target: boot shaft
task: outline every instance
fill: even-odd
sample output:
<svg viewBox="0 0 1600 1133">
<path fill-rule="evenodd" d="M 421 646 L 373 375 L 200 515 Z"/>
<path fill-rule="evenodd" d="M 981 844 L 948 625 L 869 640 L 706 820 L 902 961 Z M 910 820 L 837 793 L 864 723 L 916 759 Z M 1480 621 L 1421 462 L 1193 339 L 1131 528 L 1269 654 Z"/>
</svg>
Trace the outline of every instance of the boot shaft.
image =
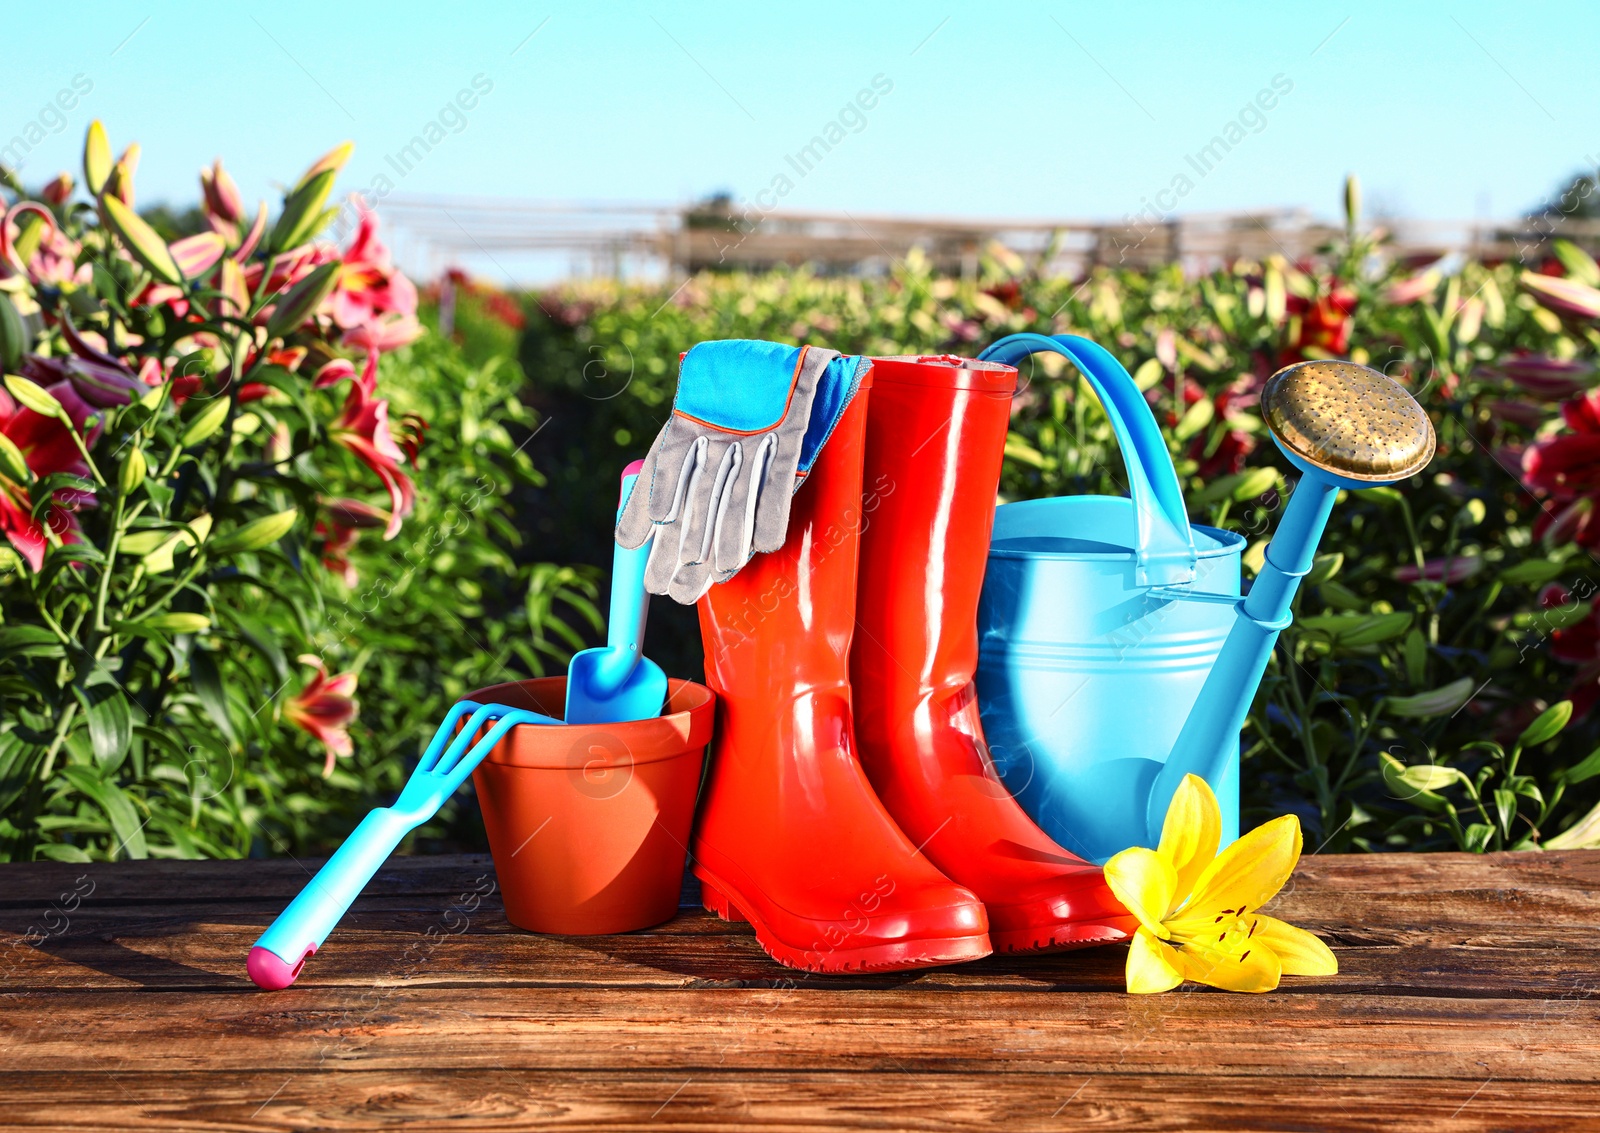
<svg viewBox="0 0 1600 1133">
<path fill-rule="evenodd" d="M 736 577 L 714 586 L 698 604 L 704 649 L 707 683 L 723 697 L 746 703 L 750 697 L 769 697 L 781 677 L 791 695 L 806 688 L 847 690 L 850 649 L 854 631 L 861 520 L 863 451 L 871 380 L 870 374 L 830 436 L 825 450 L 792 501 L 786 542 L 779 550 L 755 556 Z"/>
<path fill-rule="evenodd" d="M 982 584 L 1016 376 L 1014 368 L 948 357 L 874 359 L 875 390 L 867 421 L 857 651 L 857 665 L 894 666 L 896 679 L 914 680 L 927 688 L 954 677 L 957 688 L 970 680 L 977 662 L 976 611 Z"/>
</svg>

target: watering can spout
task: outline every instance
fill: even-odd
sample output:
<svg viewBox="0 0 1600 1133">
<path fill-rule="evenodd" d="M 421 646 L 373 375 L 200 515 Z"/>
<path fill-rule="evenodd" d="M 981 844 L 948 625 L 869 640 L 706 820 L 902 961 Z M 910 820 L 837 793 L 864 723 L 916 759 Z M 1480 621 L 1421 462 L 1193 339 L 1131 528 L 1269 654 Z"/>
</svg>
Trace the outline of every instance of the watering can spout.
<svg viewBox="0 0 1600 1133">
<path fill-rule="evenodd" d="M 1391 484 L 1421 472 L 1432 458 L 1437 440 L 1428 416 L 1406 390 L 1385 374 L 1350 362 L 1316 360 L 1286 367 L 1268 380 L 1261 397 L 1262 415 L 1279 449 L 1302 472 L 1248 595 L 1238 603 L 1237 615 L 1196 702 L 1151 789 L 1146 815 L 1148 845 L 1157 845 L 1168 806 L 1184 776 L 1193 773 L 1214 784 L 1237 753 L 1240 733 L 1280 631 L 1292 622 L 1292 601 L 1303 577 L 1312 569 L 1315 552 L 1339 491 Z"/>
</svg>

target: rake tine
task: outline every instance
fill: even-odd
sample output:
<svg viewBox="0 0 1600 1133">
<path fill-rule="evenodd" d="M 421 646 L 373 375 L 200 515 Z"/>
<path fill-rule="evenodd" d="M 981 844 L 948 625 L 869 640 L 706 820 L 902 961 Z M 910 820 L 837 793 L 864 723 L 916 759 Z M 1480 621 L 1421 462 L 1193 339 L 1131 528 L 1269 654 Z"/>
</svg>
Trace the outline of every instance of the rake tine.
<svg viewBox="0 0 1600 1133">
<path fill-rule="evenodd" d="M 461 717 L 469 711 L 480 707 L 479 703 L 469 700 L 462 700 L 453 705 L 431 739 L 418 764 L 417 771 L 431 771 L 438 761 L 441 752 L 447 743 L 453 736 L 455 728 Z"/>
<path fill-rule="evenodd" d="M 431 770 L 436 774 L 448 775 L 464 750 L 472 743 L 472 739 L 488 720 L 497 718 L 515 710 L 508 706 L 497 704 L 485 704 L 478 707 L 452 740 Z"/>
<path fill-rule="evenodd" d="M 470 751 L 459 759 L 448 772 L 447 788 L 453 793 L 503 737 L 514 727 L 522 724 L 551 725 L 560 726 L 562 722 L 547 716 L 519 709 L 506 709 L 504 714 L 493 726 L 487 734 L 472 747 Z"/>
</svg>

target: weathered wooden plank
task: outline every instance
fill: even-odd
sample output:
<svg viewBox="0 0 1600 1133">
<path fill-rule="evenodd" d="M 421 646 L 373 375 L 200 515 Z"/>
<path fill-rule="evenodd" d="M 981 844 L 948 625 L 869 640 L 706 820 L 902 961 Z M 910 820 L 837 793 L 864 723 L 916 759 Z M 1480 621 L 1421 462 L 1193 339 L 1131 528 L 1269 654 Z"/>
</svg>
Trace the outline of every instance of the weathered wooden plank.
<svg viewBox="0 0 1600 1133">
<path fill-rule="evenodd" d="M 217 900 L 285 902 L 294 896 L 326 859 L 276 859 L 237 861 L 192 861 L 162 860 L 79 863 L 39 862 L 20 864 L 0 864 L 0 907 L 46 905 L 87 882 L 93 885 L 92 899 L 102 904 L 118 903 L 141 904 Z M 377 896 L 451 896 L 473 887 L 476 878 L 493 875 L 492 861 L 487 853 L 393 857 L 368 884 L 367 893 Z"/>
<path fill-rule="evenodd" d="M 296 988 L 393 986 L 477 989 L 508 987 L 676 988 L 790 986 L 799 974 L 777 966 L 761 952 L 747 926 L 731 926 L 700 912 L 681 919 L 701 918 L 727 931 L 569 938 L 479 931 L 475 922 L 464 933 L 431 938 L 368 925 L 343 926 L 306 968 Z M 186 932 L 125 930 L 92 934 L 73 931 L 33 948 L 0 950 L 0 986 L 12 992 L 108 989 L 160 991 L 247 989 L 243 962 L 260 929 L 189 921 Z M 1328 979 L 1296 978 L 1284 984 L 1283 994 L 1424 995 L 1526 999 L 1557 997 L 1600 987 L 1600 946 L 1581 949 L 1340 945 L 1341 973 Z M 1122 987 L 1125 950 L 1115 946 L 1049 955 L 991 957 L 977 962 L 920 972 L 809 978 L 805 984 L 837 990 L 903 987 L 923 990 L 1114 991 Z"/>
<path fill-rule="evenodd" d="M 700 1130 L 897 1129 L 944 1133 L 993 1133 L 995 1129 L 1198 1130 L 1321 1130 L 1426 1129 L 1449 1133 L 1502 1127 L 1536 1133 L 1574 1128 L 1573 1115 L 1593 1111 L 1594 1087 L 1588 1083 L 1429 1079 L 1214 1076 L 1202 1079 L 1124 1073 L 1008 1074 L 810 1073 L 792 1070 L 755 1074 L 698 1070 L 692 1073 L 641 1072 L 624 1068 L 605 1072 L 528 1072 L 518 1069 L 373 1071 L 338 1069 L 290 1076 L 280 1073 L 0 1074 L 0 1125 L 16 1130 L 181 1130 L 214 1133 L 449 1126 L 464 1133 L 496 1133 L 556 1127 L 572 1132 L 625 1130 Z"/>
<path fill-rule="evenodd" d="M 1344 892 L 1370 895 L 1500 891 L 1546 894 L 1560 892 L 1592 909 L 1600 907 L 1600 851 L 1570 851 L 1553 853 L 1314 855 L 1304 856 L 1291 888 L 1305 887 L 1324 894 Z M 49 862 L 0 865 L 0 908 L 49 904 L 87 878 L 95 884 L 95 902 L 140 904 L 214 900 L 245 901 L 258 898 L 272 902 L 289 900 L 322 863 L 322 859 L 238 861 L 154 861 L 76 864 Z M 494 874 L 488 854 L 395 857 L 374 878 L 366 891 L 373 896 L 449 896 L 467 889 L 479 876 Z"/>
<path fill-rule="evenodd" d="M 311 988 L 276 994 L 199 992 L 155 995 L 120 991 L 67 992 L 15 997 L 0 1015 L 0 1066 L 29 1071 L 313 1070 L 334 1061 L 367 1069 L 520 1067 L 532 1070 L 589 1070 L 609 1067 L 1001 1072 L 1017 1069 L 1088 1073 L 1175 1070 L 1188 1074 L 1481 1077 L 1600 1082 L 1600 1000 L 1586 990 L 1538 1001 L 1302 993 L 1247 997 L 1200 990 L 1153 998 L 1116 993 L 1040 994 L 1036 992 L 794 989 L 620 990 L 498 988 L 481 993 L 375 985 L 364 990 Z"/>
</svg>

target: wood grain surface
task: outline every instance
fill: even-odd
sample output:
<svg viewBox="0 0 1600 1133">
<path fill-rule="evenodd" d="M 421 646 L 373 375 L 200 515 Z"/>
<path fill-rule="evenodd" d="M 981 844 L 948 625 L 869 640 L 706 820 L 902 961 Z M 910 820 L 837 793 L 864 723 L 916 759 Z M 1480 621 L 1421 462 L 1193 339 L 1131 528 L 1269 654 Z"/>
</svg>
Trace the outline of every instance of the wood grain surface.
<svg viewBox="0 0 1600 1133">
<path fill-rule="evenodd" d="M 1324 935 L 1341 959 L 1338 977 L 1287 979 L 1276 994 L 1243 997 L 1194 987 L 1151 998 L 1123 994 L 1121 948 L 980 962 L 932 971 L 840 978 L 790 972 L 765 958 L 746 925 L 729 925 L 699 910 L 691 882 L 679 917 L 652 930 L 607 938 L 524 934 L 506 923 L 486 856 L 395 859 L 381 872 L 291 990 L 258 993 L 243 972 L 247 949 L 320 863 L 287 861 L 0 865 L 0 1128 L 36 1130 L 655 1129 L 1571 1129 L 1600 1127 L 1600 851 L 1544 854 L 1310 856 L 1270 911 Z"/>
</svg>

